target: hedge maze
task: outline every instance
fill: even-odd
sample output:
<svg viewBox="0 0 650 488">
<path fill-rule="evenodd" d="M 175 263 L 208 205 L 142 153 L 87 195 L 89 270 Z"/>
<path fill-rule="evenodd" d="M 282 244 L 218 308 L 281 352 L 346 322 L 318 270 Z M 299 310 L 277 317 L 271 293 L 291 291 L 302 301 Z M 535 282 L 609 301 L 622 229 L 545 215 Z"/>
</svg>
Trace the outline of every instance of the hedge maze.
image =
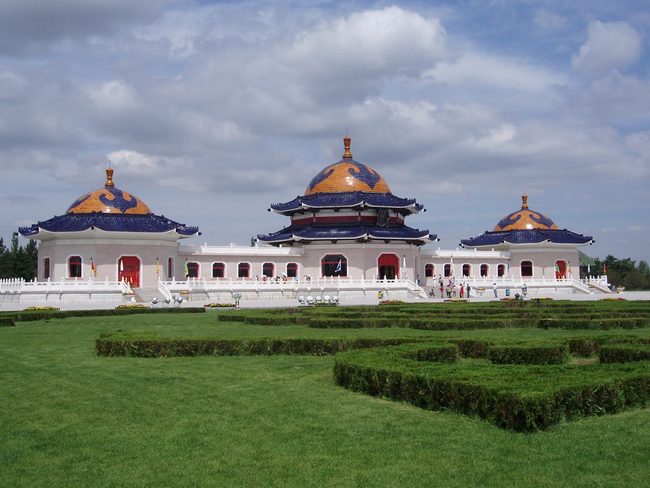
<svg viewBox="0 0 650 488">
<path fill-rule="evenodd" d="M 541 431 L 560 422 L 597 415 L 611 414 L 650 405 L 650 303 L 607 300 L 596 302 L 531 301 L 510 302 L 413 304 L 391 303 L 365 307 L 325 307 L 309 306 L 287 309 L 249 310 L 207 312 L 218 321 L 269 326 L 269 336 L 254 338 L 162 338 L 141 333 L 106 333 L 96 340 L 96 354 L 110 356 L 158 357 L 209 355 L 258 355 L 289 354 L 334 355 L 333 380 L 339 385 L 354 391 L 408 403 L 428 410 L 448 410 L 486 420 L 501 428 L 522 432 Z M 377 338 L 341 336 L 335 337 L 338 329 L 393 328 L 391 337 Z M 529 339 L 509 337 L 506 329 L 536 329 Z M 327 338 L 315 338 L 295 331 L 308 329 L 329 329 Z M 404 334 L 405 329 L 423 330 L 423 335 Z M 282 333 L 283 326 L 292 326 L 290 333 Z"/>
</svg>

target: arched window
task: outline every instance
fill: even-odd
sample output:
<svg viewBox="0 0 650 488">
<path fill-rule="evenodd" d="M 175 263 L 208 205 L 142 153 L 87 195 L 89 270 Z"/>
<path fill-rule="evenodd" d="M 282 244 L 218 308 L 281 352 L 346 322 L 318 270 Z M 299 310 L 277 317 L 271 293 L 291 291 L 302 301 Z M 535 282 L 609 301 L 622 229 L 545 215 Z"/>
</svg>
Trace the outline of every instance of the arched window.
<svg viewBox="0 0 650 488">
<path fill-rule="evenodd" d="M 50 277 L 50 258 L 48 257 L 43 259 L 43 279 L 49 279 Z"/>
<path fill-rule="evenodd" d="M 187 277 L 190 278 L 198 278 L 199 274 L 199 263 L 197 262 L 188 262 L 187 265 Z"/>
<path fill-rule="evenodd" d="M 425 277 L 427 278 L 431 278 L 435 276 L 435 268 L 434 264 L 429 263 L 425 265 Z"/>
<path fill-rule="evenodd" d="M 214 262 L 212 268 L 212 278 L 224 278 L 225 276 L 225 263 L 221 262 Z"/>
<path fill-rule="evenodd" d="M 68 261 L 68 276 L 71 278 L 78 278 L 82 277 L 82 258 L 79 256 L 71 256 Z"/>
<path fill-rule="evenodd" d="M 238 277 L 241 278 L 246 278 L 250 277 L 250 263 L 244 262 L 238 264 Z"/>
<path fill-rule="evenodd" d="M 340 254 L 333 254 L 324 256 L 321 261 L 321 270 L 323 276 L 347 276 L 347 258 Z"/>
<path fill-rule="evenodd" d="M 170 279 L 174 277 L 174 258 L 172 257 L 168 257 L 167 266 L 167 278 Z"/>
<path fill-rule="evenodd" d="M 262 264 L 262 275 L 270 278 L 274 277 L 275 273 L 275 268 L 274 263 L 268 262 Z"/>
<path fill-rule="evenodd" d="M 288 277 L 292 278 L 298 276 L 298 264 L 296 263 L 289 263 L 288 262 L 286 270 L 287 269 L 286 273 Z"/>
<path fill-rule="evenodd" d="M 469 264 L 463 264 L 462 269 L 462 276 L 467 277 L 469 277 L 471 274 L 471 265 Z"/>
<path fill-rule="evenodd" d="M 525 261 L 521 261 L 520 265 L 521 277 L 532 277 L 533 275 L 533 265 L 532 261 L 527 260 Z"/>
<path fill-rule="evenodd" d="M 483 277 L 487 277 L 488 275 L 489 270 L 489 266 L 486 264 L 481 264 L 480 269 L 480 276 Z"/>
<path fill-rule="evenodd" d="M 450 277 L 452 274 L 452 265 L 448 263 L 444 265 L 444 276 L 446 277 Z"/>
<path fill-rule="evenodd" d="M 505 274 L 505 270 L 506 268 L 504 264 L 499 264 L 498 267 L 498 277 L 503 277 Z"/>
</svg>

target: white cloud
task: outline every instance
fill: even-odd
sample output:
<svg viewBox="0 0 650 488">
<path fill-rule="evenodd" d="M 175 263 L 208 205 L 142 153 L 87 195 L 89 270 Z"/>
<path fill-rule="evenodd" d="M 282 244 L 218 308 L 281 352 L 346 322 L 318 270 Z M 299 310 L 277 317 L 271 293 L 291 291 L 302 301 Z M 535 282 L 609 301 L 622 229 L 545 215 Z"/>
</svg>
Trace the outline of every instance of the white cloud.
<svg viewBox="0 0 650 488">
<path fill-rule="evenodd" d="M 540 8 L 534 11 L 533 23 L 544 30 L 557 31 L 567 30 L 568 25 L 568 19 L 565 17 L 550 11 L 544 8 Z"/>
<path fill-rule="evenodd" d="M 485 87 L 497 87 L 502 90 L 514 90 L 526 92 L 540 92 L 559 85 L 567 84 L 567 78 L 563 75 L 535 65 L 528 61 L 514 59 L 483 52 L 468 52 L 453 62 L 441 62 L 436 67 L 425 72 L 422 78 L 429 79 L 438 84 L 449 84 L 454 86 L 471 85 Z"/>
<path fill-rule="evenodd" d="M 573 68 L 581 74 L 588 76 L 595 77 L 616 69 L 624 69 L 638 61 L 642 50 L 641 37 L 635 29 L 625 22 L 607 22 L 593 21 L 589 24 L 588 33 L 588 38 L 585 44 L 581 46 L 578 53 L 573 55 L 571 60 Z"/>
</svg>

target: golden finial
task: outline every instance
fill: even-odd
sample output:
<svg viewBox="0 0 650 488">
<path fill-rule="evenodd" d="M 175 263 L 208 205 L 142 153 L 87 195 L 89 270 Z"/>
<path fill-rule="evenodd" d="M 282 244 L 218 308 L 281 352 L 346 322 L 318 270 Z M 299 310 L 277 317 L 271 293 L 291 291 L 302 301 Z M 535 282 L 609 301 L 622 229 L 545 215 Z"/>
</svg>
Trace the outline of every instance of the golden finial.
<svg viewBox="0 0 650 488">
<path fill-rule="evenodd" d="M 344 145 L 345 151 L 343 155 L 343 158 L 352 158 L 352 155 L 350 151 L 351 138 L 350 137 L 346 135 L 344 139 Z"/>
<path fill-rule="evenodd" d="M 113 176 L 114 170 L 109 167 L 106 170 L 107 179 L 105 185 L 107 187 L 114 187 L 114 183 L 112 178 Z"/>
<path fill-rule="evenodd" d="M 527 209 L 529 208 L 527 202 L 527 195 L 523 194 L 525 195 L 522 195 L 522 209 Z"/>
</svg>

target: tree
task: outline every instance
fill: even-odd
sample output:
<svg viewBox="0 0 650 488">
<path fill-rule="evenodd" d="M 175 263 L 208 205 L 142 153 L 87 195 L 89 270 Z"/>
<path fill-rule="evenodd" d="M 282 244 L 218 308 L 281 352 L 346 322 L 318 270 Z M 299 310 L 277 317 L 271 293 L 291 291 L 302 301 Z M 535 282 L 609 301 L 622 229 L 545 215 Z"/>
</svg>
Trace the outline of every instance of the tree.
<svg viewBox="0 0 650 488">
<path fill-rule="evenodd" d="M 5 247 L 3 238 L 0 238 L 0 279 L 22 278 L 29 281 L 34 279 L 37 274 L 37 257 L 38 247 L 36 241 L 30 240 L 28 244 L 24 247 L 19 244 L 18 233 L 12 235 L 11 247 L 10 251 Z"/>
</svg>

